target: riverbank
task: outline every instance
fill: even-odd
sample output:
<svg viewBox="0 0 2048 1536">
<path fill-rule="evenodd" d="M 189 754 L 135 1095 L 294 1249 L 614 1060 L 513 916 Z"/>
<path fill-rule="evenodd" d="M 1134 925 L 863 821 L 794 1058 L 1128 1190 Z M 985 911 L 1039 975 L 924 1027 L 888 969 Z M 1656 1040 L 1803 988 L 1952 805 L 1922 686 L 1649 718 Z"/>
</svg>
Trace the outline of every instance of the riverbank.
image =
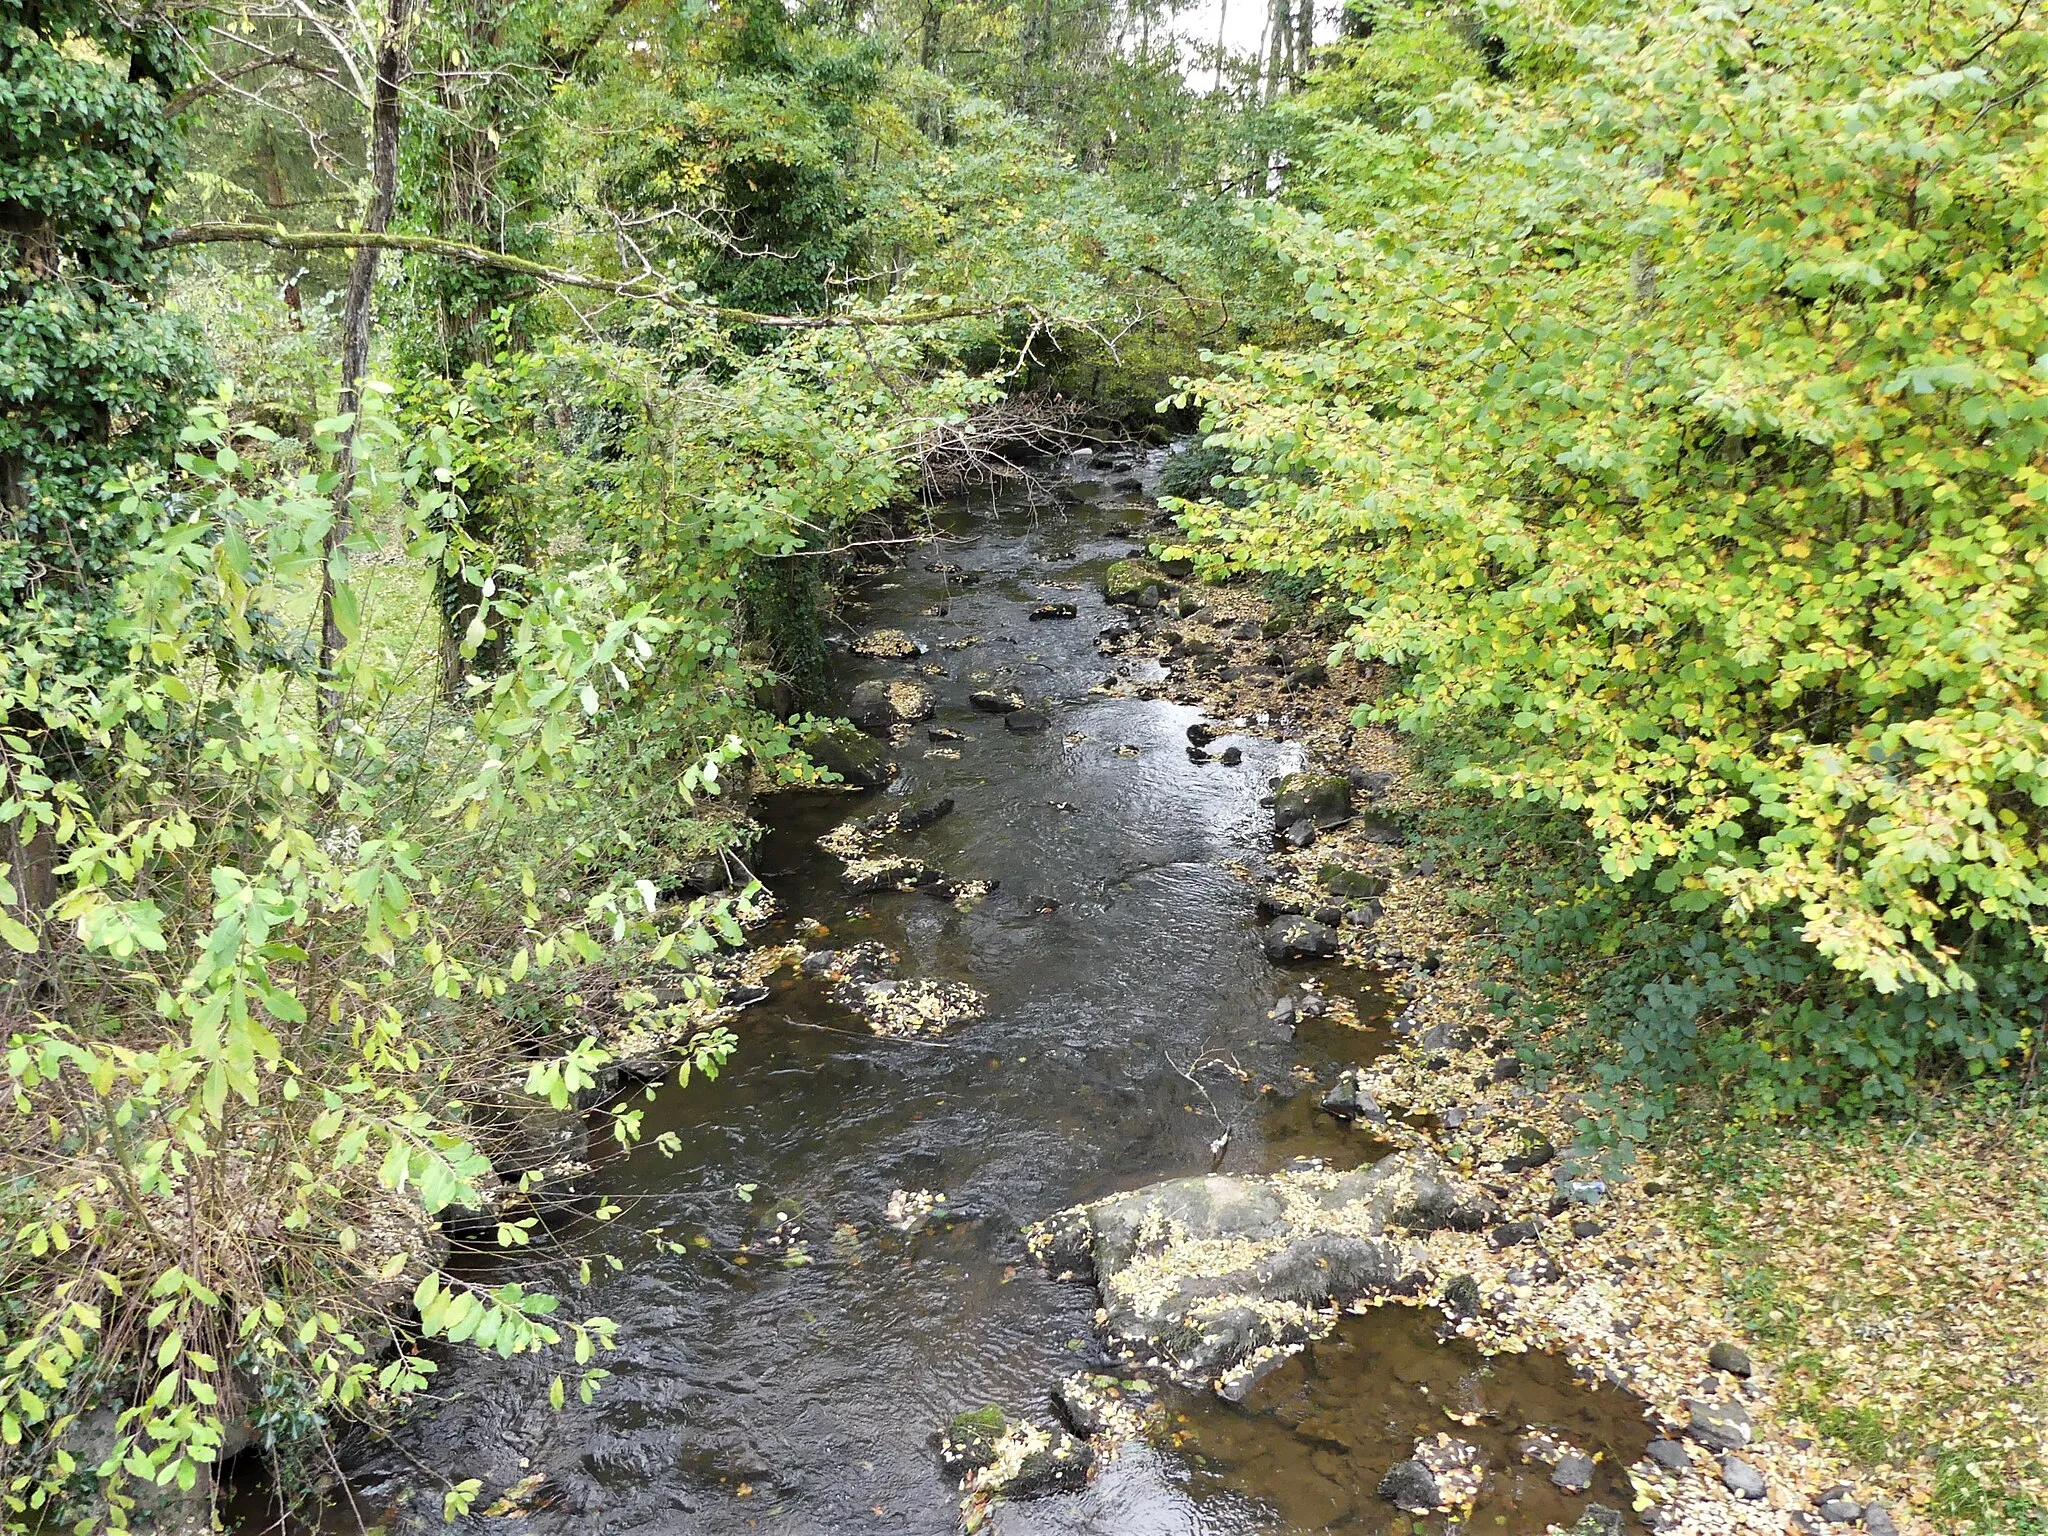
<svg viewBox="0 0 2048 1536">
<path fill-rule="evenodd" d="M 1346 964 L 1392 967 L 1402 1001 L 1381 1055 L 1363 1051 L 1352 1089 L 1386 1115 L 1385 1139 L 1430 1147 L 1498 1195 L 1504 1219 L 1488 1233 L 1432 1235 L 1440 1304 L 1487 1350 L 1560 1349 L 1585 1373 L 1636 1392 L 1668 1438 L 1630 1472 L 1646 1524 L 1666 1532 L 1788 1531 L 2027 1532 L 2048 1528 L 2048 1339 L 2037 1324 L 2048 1296 L 2048 1139 L 2041 1120 L 1965 1102 L 1908 1125 L 1833 1127 L 1794 1135 L 1685 1126 L 1624 1164 L 1578 1137 L 1588 1082 L 1524 1077 L 1514 1048 L 1544 1043 L 1503 1016 L 1487 992 L 1525 987 L 1487 940 L 1487 914 L 1503 891 L 1460 877 L 1406 832 L 1451 793 L 1418 770 L 1409 745 L 1390 729 L 1351 727 L 1350 712 L 1374 687 L 1370 674 L 1322 671 L 1316 642 L 1275 632 L 1268 606 L 1244 586 L 1173 591 L 1162 571 L 1164 604 L 1121 647 L 1166 664 L 1165 697 L 1203 707 L 1217 723 L 1301 742 L 1314 769 L 1351 778 L 1365 814 L 1276 855 L 1256 878 L 1268 910 L 1330 913 L 1325 865 L 1372 873 L 1384 889 L 1333 926 Z M 1527 1167 L 1499 1139 L 1535 1133 L 1551 1154 Z"/>
</svg>

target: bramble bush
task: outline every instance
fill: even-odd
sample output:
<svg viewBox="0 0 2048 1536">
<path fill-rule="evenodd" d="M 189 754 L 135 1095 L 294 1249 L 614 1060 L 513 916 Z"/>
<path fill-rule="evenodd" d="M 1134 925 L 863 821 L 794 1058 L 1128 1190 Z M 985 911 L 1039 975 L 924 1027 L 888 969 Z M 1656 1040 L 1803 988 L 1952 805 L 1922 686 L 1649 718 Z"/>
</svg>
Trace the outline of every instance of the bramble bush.
<svg viewBox="0 0 2048 1536">
<path fill-rule="evenodd" d="M 2009 1063 L 2037 1042 L 2047 940 L 2044 416 L 2048 416 L 2048 183 L 2042 177 L 2044 32 L 2025 11 L 1995 1 L 1794 5 L 1487 7 L 1458 67 L 1418 67 L 1417 33 L 1444 26 L 1440 13 L 1387 11 L 1303 105 L 1322 129 L 1304 203 L 1260 215 L 1327 335 L 1311 347 L 1235 352 L 1190 389 L 1249 506 L 1208 499 L 1186 509 L 1194 551 L 1212 567 L 1321 575 L 1351 608 L 1347 652 L 1396 664 L 1401 682 L 1382 712 L 1419 731 L 1458 729 L 1464 782 L 1582 822 L 1608 882 L 1707 921 L 1647 1007 L 1681 1035 L 1698 1016 L 1723 1014 L 1772 1059 L 1842 1051 L 1841 1078 L 1895 1086 L 1914 1032 L 1975 1040 L 1973 1067 Z"/>
</svg>

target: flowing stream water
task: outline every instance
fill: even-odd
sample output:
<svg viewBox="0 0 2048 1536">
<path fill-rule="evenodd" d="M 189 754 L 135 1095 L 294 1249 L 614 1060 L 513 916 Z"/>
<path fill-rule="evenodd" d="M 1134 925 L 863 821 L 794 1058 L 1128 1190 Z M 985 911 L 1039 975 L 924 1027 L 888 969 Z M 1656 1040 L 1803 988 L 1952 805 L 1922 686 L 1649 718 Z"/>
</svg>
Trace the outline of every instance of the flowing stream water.
<svg viewBox="0 0 2048 1536">
<path fill-rule="evenodd" d="M 948 1532 L 958 1528 L 958 1491 L 938 1469 L 931 1438 L 952 1414 L 989 1403 L 1042 1418 L 1050 1383 L 1099 1360 L 1090 1288 L 1049 1280 L 1024 1257 L 1019 1227 L 1073 1202 L 1209 1168 L 1221 1124 L 1231 1127 L 1224 1172 L 1265 1171 L 1308 1153 L 1351 1167 L 1376 1148 L 1314 1108 L 1335 1067 L 1378 1049 L 1378 1032 L 1309 1024 L 1295 1037 L 1265 1021 L 1273 1002 L 1304 979 L 1263 959 L 1249 888 L 1229 869 L 1270 847 L 1269 779 L 1298 765 L 1299 749 L 1257 734 L 1226 735 L 1242 763 L 1190 762 L 1185 732 L 1198 711 L 1162 700 L 1090 692 L 1121 665 L 1138 682 L 1157 670 L 1098 654 L 1103 568 L 1136 548 L 1123 529 L 1146 514 L 1159 454 L 1100 483 L 1078 470 L 1074 500 L 1051 510 L 1001 500 L 940 510 L 934 541 L 854 593 L 858 624 L 903 629 L 930 648 L 912 663 L 845 658 L 842 686 L 940 664 L 938 715 L 893 749 L 902 776 L 875 796 L 785 796 L 760 811 L 773 829 L 755 863 L 783 906 L 762 943 L 828 927 L 818 946 L 880 939 L 902 955 L 902 974 L 964 980 L 988 996 L 987 1016 L 932 1041 L 877 1038 L 811 981 L 787 977 L 737 1024 L 741 1048 L 719 1080 L 661 1092 L 644 1129 L 680 1138 L 674 1156 L 645 1145 L 598 1176 L 627 1212 L 539 1261 L 577 1309 L 617 1319 L 622 1342 L 595 1403 L 551 1410 L 547 1382 L 563 1362 L 443 1352 L 438 1408 L 355 1456 L 344 1525 L 386 1522 L 407 1503 L 437 1522 L 441 1479 L 484 1481 L 470 1528 L 509 1532 Z M 1405 1532 L 1424 1528 L 1375 1496 L 1377 1480 L 1422 1435 L 1449 1428 L 1488 1447 L 1499 1473 L 1465 1529 L 1523 1536 L 1584 1509 L 1505 1449 L 1522 1426 L 1547 1425 L 1604 1454 L 1592 1498 L 1627 1509 L 1618 1474 L 1648 1439 L 1636 1403 L 1578 1385 L 1562 1361 L 1534 1354 L 1485 1360 L 1462 1342 L 1438 1343 L 1436 1315 L 1395 1306 L 1350 1320 L 1234 1404 L 1168 1389 L 1174 1444 L 1126 1447 L 1085 1490 L 997 1508 L 991 1528 L 1006 1533 Z M 999 882 L 971 911 L 914 891 L 849 898 L 817 835 L 908 796 L 952 796 L 957 810 L 904 842 L 951 877 Z M 1052 728 L 1024 736 L 968 705 L 970 691 L 1012 687 L 1046 709 Z M 907 1235 L 885 1224 L 884 1209 L 896 1189 L 944 1192 L 947 1216 Z M 1385 989 L 1367 972 L 1327 968 L 1318 980 L 1383 1019 Z M 573 1255 L 595 1247 L 624 1261 L 575 1290 Z M 1228 1052 L 1247 1077 L 1182 1071 L 1203 1053 Z M 1078 618 L 1032 621 L 1033 606 L 1071 601 Z"/>
</svg>

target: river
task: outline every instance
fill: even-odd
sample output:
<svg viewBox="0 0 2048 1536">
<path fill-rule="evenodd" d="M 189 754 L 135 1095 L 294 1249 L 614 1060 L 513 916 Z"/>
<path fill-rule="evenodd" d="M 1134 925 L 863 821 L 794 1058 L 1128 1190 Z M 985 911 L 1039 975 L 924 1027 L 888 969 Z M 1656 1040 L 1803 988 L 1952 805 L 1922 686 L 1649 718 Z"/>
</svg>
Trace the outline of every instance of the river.
<svg viewBox="0 0 2048 1536">
<path fill-rule="evenodd" d="M 877 939 L 901 954 L 903 976 L 954 978 L 987 995 L 986 1016 L 930 1041 L 877 1038 L 814 983 L 789 974 L 739 1022 L 740 1050 L 718 1081 L 662 1091 L 645 1132 L 676 1134 L 674 1156 L 645 1145 L 598 1176 L 626 1214 L 570 1234 L 539 1268 L 571 1287 L 574 1256 L 602 1248 L 623 1260 L 568 1303 L 618 1320 L 622 1339 L 595 1404 L 548 1407 L 553 1361 L 444 1353 L 438 1405 L 381 1446 L 355 1446 L 351 1491 L 361 1520 L 384 1522 L 407 1500 L 437 1520 L 440 1478 L 484 1480 L 472 1528 L 508 1532 L 951 1532 L 960 1494 L 939 1471 L 930 1440 L 949 1415 L 988 1403 L 1041 1416 L 1053 1380 L 1099 1358 L 1090 1289 L 1047 1279 L 1023 1255 L 1021 1225 L 1083 1199 L 1210 1167 L 1223 1126 L 1225 1171 L 1265 1171 L 1301 1154 L 1356 1164 L 1374 1148 L 1314 1107 L 1337 1065 L 1377 1050 L 1378 1031 L 1308 1023 L 1296 1037 L 1265 1016 L 1303 977 L 1263 958 L 1249 889 L 1229 866 L 1256 862 L 1270 844 L 1269 779 L 1299 764 L 1299 748 L 1213 721 L 1242 762 L 1190 761 L 1186 732 L 1198 710 L 1138 693 L 1157 666 L 1103 656 L 1095 635 L 1119 616 L 1099 595 L 1103 568 L 1136 547 L 1127 533 L 1160 466 L 1156 451 L 1135 468 L 1078 473 L 1072 500 L 1053 507 L 1000 498 L 938 510 L 931 540 L 852 592 L 854 624 L 905 630 L 929 649 L 908 662 L 844 657 L 842 685 L 934 669 L 939 711 L 894 748 L 900 779 L 872 796 L 783 796 L 762 810 L 773 829 L 755 858 L 783 911 L 758 939 L 837 946 Z M 1520 1427 L 1549 1424 L 1606 1453 L 1593 1497 L 1627 1508 L 1613 1469 L 1634 1459 L 1647 1433 L 1631 1400 L 1579 1387 L 1562 1361 L 1534 1354 L 1487 1361 L 1461 1342 L 1438 1343 L 1435 1315 L 1392 1306 L 1344 1325 L 1235 1404 L 1168 1389 L 1175 1443 L 1125 1448 L 1085 1490 L 997 1508 L 991 1528 L 1006 1533 L 1396 1532 L 1423 1528 L 1374 1495 L 1379 1475 L 1454 1411 L 1506 1463 L 1467 1529 L 1523 1536 L 1584 1508 L 1505 1452 Z M 956 879 L 997 883 L 969 911 L 919 891 L 850 898 L 815 839 L 842 819 L 944 795 L 957 809 L 902 844 Z M 1043 734 L 1017 734 L 967 702 L 981 689 L 1017 689 L 1052 718 Z M 943 1192 L 945 1217 L 905 1234 L 883 1218 L 895 1190 Z M 1320 980 L 1382 1019 L 1384 987 L 1369 973 L 1341 970 Z M 1183 1072 L 1203 1055 L 1228 1055 L 1237 1071 Z M 1074 619 L 1030 619 L 1045 602 L 1075 603 Z"/>
</svg>

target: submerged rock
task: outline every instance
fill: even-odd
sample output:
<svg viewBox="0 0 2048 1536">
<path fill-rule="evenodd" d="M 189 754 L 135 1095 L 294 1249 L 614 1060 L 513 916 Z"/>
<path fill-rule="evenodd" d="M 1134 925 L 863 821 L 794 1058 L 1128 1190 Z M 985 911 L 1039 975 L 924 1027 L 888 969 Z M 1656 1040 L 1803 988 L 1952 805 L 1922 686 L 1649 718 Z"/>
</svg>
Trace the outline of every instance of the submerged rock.
<svg viewBox="0 0 2048 1536">
<path fill-rule="evenodd" d="M 1329 1329 L 1341 1304 L 1371 1295 L 1413 1291 L 1422 1281 L 1416 1253 L 1396 1236 L 1451 1227 L 1473 1231 L 1499 1220 L 1498 1206 L 1484 1191 L 1450 1174 L 1431 1152 L 1401 1152 L 1346 1175 L 1319 1169 L 1252 1177 L 1214 1175 L 1168 1181 L 1063 1212 L 1029 1229 L 1030 1250 L 1055 1275 L 1093 1278 L 1103 1304 L 1102 1325 L 1112 1347 L 1130 1357 L 1156 1361 L 1185 1383 L 1211 1382 L 1227 1395 L 1238 1395 L 1264 1368 Z"/>
<path fill-rule="evenodd" d="M 1026 700 L 1013 691 L 998 692 L 989 690 L 975 691 L 969 695 L 969 703 L 975 709 L 984 713 L 1005 714 L 1024 709 Z"/>
<path fill-rule="evenodd" d="M 1078 610 L 1074 602 L 1054 601 L 1039 604 L 1030 611 L 1027 616 L 1030 621 L 1070 619 L 1077 617 Z"/>
<path fill-rule="evenodd" d="M 1018 734 L 1039 734 L 1050 728 L 1050 718 L 1040 711 L 1029 709 L 1018 709 L 1007 713 L 1004 718 L 1004 726 L 1007 731 Z"/>
<path fill-rule="evenodd" d="M 933 824 L 953 812 L 955 803 L 952 797 L 946 796 L 930 800 L 914 802 L 906 806 L 896 815 L 895 826 L 897 830 L 906 833 L 918 831 Z"/>
</svg>

